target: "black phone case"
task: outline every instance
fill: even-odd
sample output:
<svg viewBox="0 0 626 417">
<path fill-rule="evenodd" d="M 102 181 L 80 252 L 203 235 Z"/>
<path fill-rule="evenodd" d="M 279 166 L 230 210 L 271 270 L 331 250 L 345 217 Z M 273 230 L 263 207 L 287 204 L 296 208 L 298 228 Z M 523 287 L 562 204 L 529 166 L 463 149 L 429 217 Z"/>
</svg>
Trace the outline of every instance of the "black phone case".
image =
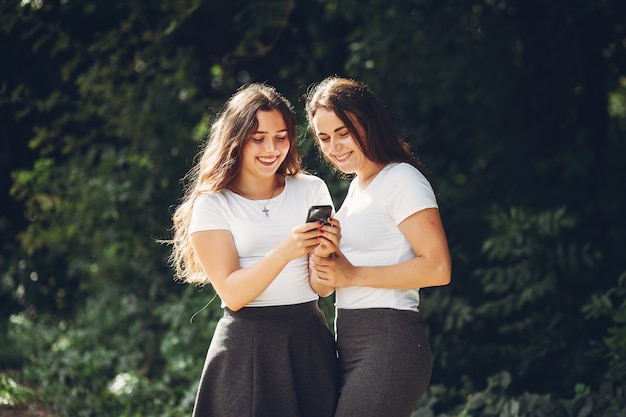
<svg viewBox="0 0 626 417">
<path fill-rule="evenodd" d="M 312 206 L 309 210 L 307 217 L 307 222 L 322 222 L 327 225 L 329 225 L 326 218 L 331 217 L 332 213 L 332 206 L 328 205 L 321 205 L 319 206 Z"/>
</svg>

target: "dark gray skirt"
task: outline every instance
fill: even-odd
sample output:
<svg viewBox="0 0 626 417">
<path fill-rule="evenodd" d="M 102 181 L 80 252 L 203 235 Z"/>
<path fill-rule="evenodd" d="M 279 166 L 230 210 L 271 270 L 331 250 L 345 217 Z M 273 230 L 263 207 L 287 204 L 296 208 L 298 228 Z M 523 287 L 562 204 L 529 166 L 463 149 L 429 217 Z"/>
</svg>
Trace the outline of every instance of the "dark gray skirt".
<svg viewBox="0 0 626 417">
<path fill-rule="evenodd" d="M 289 306 L 261 307 L 244 308 L 236 312 L 226 309 L 218 323 L 208 351 L 197 394 L 193 413 L 193 417 L 333 417 L 336 404 L 337 361 L 334 338 L 316 301 Z"/>
<path fill-rule="evenodd" d="M 341 385 L 336 417 L 410 417 L 429 385 L 432 369 L 432 356 L 430 346 L 418 312 L 381 308 L 374 309 L 338 309 L 336 321 L 338 350 L 340 363 Z"/>
</svg>

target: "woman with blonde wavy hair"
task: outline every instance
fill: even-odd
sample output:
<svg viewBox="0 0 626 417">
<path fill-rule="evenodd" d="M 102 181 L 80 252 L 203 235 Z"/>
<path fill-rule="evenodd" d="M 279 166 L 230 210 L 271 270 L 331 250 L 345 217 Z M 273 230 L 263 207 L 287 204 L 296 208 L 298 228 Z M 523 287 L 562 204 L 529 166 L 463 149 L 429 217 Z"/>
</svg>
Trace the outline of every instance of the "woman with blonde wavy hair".
<svg viewBox="0 0 626 417">
<path fill-rule="evenodd" d="M 218 323 L 209 347 L 194 406 L 193 416 L 251 416 L 320 417 L 333 416 L 336 402 L 336 357 L 333 336 L 317 303 L 318 296 L 309 283 L 308 255 L 316 249 L 320 252 L 322 236 L 337 245 L 339 240 L 338 228 L 315 222 L 305 223 L 308 208 L 313 205 L 333 204 L 328 188 L 320 178 L 301 171 L 299 155 L 295 147 L 296 127 L 292 104 L 269 85 L 257 83 L 242 87 L 229 99 L 211 128 L 209 137 L 198 164 L 186 175 L 189 183 L 182 201 L 174 213 L 174 231 L 172 261 L 178 279 L 190 283 L 212 285 L 220 298 L 224 314 Z"/>
</svg>

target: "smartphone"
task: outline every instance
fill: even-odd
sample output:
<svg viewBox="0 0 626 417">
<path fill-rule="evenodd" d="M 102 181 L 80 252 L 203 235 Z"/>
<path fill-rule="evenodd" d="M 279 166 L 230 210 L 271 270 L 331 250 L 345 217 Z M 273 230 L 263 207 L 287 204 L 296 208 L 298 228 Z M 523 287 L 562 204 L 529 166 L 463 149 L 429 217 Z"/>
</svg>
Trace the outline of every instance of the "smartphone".
<svg viewBox="0 0 626 417">
<path fill-rule="evenodd" d="M 327 220 L 332 214 L 332 205 L 316 205 L 309 208 L 306 222 L 322 222 L 326 225 L 331 225 Z"/>
</svg>

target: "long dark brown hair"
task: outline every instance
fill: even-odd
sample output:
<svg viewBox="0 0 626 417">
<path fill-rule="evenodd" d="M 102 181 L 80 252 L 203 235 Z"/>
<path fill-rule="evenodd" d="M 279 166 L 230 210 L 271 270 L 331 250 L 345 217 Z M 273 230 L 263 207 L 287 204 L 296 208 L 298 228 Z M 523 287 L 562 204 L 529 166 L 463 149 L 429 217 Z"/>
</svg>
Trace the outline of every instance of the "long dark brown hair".
<svg viewBox="0 0 626 417">
<path fill-rule="evenodd" d="M 374 162 L 385 164 L 393 162 L 405 162 L 414 166 L 426 176 L 426 169 L 422 162 L 412 153 L 409 146 L 398 133 L 381 102 L 369 88 L 363 83 L 350 79 L 333 76 L 325 79 L 308 90 L 305 105 L 307 119 L 311 132 L 316 137 L 312 122 L 314 116 L 318 109 L 323 108 L 334 112 L 350 132 L 365 157 Z M 362 129 L 363 137 L 356 127 L 357 123 Z M 333 161 L 327 159 L 330 163 L 334 165 Z M 316 138 L 316 142 L 319 147 L 319 142 Z"/>
</svg>

